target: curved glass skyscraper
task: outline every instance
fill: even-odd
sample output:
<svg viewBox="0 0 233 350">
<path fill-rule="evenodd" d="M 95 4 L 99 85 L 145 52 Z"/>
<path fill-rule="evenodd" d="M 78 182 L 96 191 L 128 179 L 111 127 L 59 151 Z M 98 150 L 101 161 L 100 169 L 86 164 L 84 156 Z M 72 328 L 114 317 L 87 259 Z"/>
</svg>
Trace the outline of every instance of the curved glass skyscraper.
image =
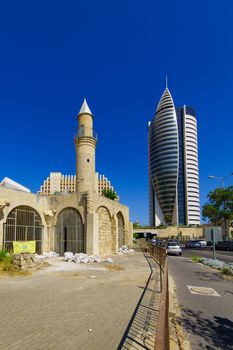
<svg viewBox="0 0 233 350">
<path fill-rule="evenodd" d="M 167 86 L 157 107 L 155 117 L 149 126 L 149 171 L 150 193 L 150 226 L 157 226 L 164 223 L 169 224 L 195 225 L 200 223 L 199 192 L 198 164 L 197 141 L 197 129 L 195 112 L 191 107 L 175 108 L 172 97 Z"/>
</svg>

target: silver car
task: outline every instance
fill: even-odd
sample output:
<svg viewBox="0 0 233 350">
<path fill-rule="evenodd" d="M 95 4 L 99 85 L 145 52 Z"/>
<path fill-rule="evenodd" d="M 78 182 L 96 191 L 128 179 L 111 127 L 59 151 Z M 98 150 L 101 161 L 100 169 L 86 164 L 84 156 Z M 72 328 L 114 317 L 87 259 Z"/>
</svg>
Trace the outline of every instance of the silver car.
<svg viewBox="0 0 233 350">
<path fill-rule="evenodd" d="M 181 256 L 182 254 L 182 250 L 180 246 L 177 242 L 168 242 L 167 245 L 167 254 L 170 255 L 177 255 Z"/>
</svg>

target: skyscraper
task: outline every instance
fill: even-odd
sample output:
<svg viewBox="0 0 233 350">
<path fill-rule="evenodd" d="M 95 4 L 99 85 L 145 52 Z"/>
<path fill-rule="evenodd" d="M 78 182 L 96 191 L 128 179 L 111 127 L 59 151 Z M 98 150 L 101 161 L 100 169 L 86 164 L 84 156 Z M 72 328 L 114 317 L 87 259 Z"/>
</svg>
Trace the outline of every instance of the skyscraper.
<svg viewBox="0 0 233 350">
<path fill-rule="evenodd" d="M 197 124 L 195 111 L 190 107 L 185 106 L 180 108 L 175 108 L 172 97 L 167 86 L 158 105 L 154 118 L 149 125 L 149 174 L 150 210 L 150 226 L 157 226 L 161 224 L 184 225 L 196 225 L 200 223 L 199 186 L 198 163 Z"/>
</svg>

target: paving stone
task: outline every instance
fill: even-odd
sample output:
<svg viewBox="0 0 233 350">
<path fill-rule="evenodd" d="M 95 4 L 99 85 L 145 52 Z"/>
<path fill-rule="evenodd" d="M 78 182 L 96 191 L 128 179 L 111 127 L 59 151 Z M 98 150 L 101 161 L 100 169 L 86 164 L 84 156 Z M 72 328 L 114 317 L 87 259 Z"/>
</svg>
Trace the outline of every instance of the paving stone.
<svg viewBox="0 0 233 350">
<path fill-rule="evenodd" d="M 131 346 L 146 343 L 149 349 L 153 341 L 153 335 L 155 331 L 159 298 L 158 287 L 158 272 L 154 266 L 152 275 L 138 309 L 130 334 L 125 332 L 145 287 L 151 272 L 148 262 L 141 252 L 130 255 L 113 256 L 114 263 L 123 268 L 119 271 L 103 270 L 104 264 L 94 264 L 88 265 L 87 269 L 77 266 L 77 271 L 64 271 L 49 273 L 36 273 L 30 276 L 0 278 L 0 307 L 2 322 L 0 337 L 1 350 L 26 350 L 37 349 L 44 350 L 48 349 L 63 350 L 75 349 L 82 350 L 116 350 L 122 339 Z M 92 279 L 86 277 L 94 274 L 98 278 Z M 125 346 L 121 349 L 132 349 Z M 92 332 L 87 331 L 92 328 Z M 91 270 L 92 266 L 95 270 Z"/>
</svg>

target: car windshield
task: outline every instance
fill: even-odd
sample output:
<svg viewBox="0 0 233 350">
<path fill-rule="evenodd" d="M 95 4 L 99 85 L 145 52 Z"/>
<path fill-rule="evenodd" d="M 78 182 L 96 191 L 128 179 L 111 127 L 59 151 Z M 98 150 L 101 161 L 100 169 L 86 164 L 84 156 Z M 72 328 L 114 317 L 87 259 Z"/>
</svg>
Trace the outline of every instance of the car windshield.
<svg viewBox="0 0 233 350">
<path fill-rule="evenodd" d="M 170 242 L 169 241 L 168 246 L 176 246 L 179 245 L 175 242 Z"/>
</svg>

